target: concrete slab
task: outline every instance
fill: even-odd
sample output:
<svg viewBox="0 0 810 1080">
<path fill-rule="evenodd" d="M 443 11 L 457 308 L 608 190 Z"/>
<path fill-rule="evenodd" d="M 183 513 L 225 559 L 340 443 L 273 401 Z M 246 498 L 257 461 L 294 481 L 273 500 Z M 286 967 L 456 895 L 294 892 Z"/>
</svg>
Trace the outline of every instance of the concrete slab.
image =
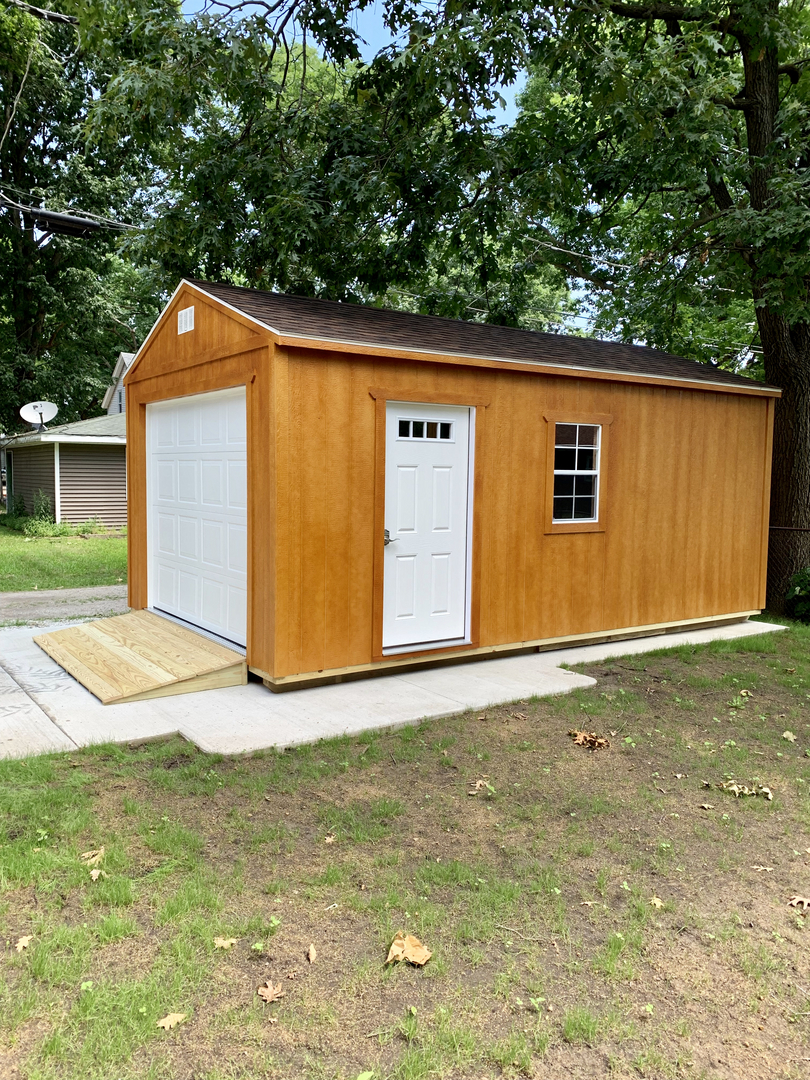
<svg viewBox="0 0 810 1080">
<path fill-rule="evenodd" d="M 0 755 L 17 757 L 103 742 L 136 742 L 178 733 L 208 752 L 236 754 L 272 747 L 281 748 L 363 731 L 401 726 L 427 719 L 531 697 L 556 695 L 595 683 L 594 678 L 558 667 L 560 663 L 575 664 L 676 646 L 774 632 L 784 627 L 763 623 L 743 623 L 732 626 L 480 661 L 274 694 L 258 683 L 146 701 L 104 706 L 35 645 L 30 628 L 0 629 Z"/>
</svg>

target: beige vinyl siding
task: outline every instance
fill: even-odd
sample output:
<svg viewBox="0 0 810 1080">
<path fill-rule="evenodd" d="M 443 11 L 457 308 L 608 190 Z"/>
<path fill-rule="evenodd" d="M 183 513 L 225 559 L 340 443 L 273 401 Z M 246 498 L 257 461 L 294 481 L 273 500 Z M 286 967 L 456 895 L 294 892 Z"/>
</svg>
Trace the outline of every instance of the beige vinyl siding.
<svg viewBox="0 0 810 1080">
<path fill-rule="evenodd" d="M 60 451 L 61 521 L 76 524 L 97 516 L 107 526 L 125 526 L 127 513 L 125 447 L 109 445 L 82 445 L 62 442 Z"/>
<path fill-rule="evenodd" d="M 55 507 L 54 457 L 54 446 L 47 444 L 12 447 L 13 463 L 13 496 L 23 495 L 27 512 L 33 514 L 35 493 L 40 490 L 50 498 L 52 514 Z"/>
</svg>

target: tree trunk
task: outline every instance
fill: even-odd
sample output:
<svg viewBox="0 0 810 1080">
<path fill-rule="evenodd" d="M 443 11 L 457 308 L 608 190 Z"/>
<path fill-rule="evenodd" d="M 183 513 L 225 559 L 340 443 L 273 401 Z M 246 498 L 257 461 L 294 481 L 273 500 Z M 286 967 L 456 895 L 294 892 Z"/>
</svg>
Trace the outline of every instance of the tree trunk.
<svg viewBox="0 0 810 1080">
<path fill-rule="evenodd" d="M 767 586 L 767 607 L 780 615 L 785 609 L 785 597 L 791 576 L 799 570 L 810 565 L 810 323 L 790 325 L 766 307 L 757 310 L 764 353 L 766 380 L 782 389 L 782 397 L 775 403 L 775 413 Z"/>
</svg>

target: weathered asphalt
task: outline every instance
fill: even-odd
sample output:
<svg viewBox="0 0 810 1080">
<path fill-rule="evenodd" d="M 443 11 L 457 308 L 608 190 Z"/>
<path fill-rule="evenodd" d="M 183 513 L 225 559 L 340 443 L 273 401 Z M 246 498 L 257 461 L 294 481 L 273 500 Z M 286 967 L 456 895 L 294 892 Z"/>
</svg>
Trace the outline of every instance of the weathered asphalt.
<svg viewBox="0 0 810 1080">
<path fill-rule="evenodd" d="M 125 613 L 128 609 L 127 602 L 127 585 L 100 586 L 74 589 L 34 590 L 22 592 L 0 592 L 0 625 L 38 625 L 76 618 L 96 618 Z"/>
</svg>

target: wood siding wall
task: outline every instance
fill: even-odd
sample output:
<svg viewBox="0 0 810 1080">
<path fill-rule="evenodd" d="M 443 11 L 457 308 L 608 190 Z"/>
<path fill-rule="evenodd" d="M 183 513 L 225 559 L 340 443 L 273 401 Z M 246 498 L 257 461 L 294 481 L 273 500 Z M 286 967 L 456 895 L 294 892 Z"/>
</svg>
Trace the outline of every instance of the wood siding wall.
<svg viewBox="0 0 810 1080">
<path fill-rule="evenodd" d="M 60 445 L 61 521 L 73 524 L 81 523 L 92 517 L 99 518 L 103 524 L 112 527 L 121 527 L 127 524 L 126 453 L 124 445 L 83 445 L 65 443 Z"/>
<path fill-rule="evenodd" d="M 374 597 L 373 566 L 379 539 L 374 532 L 375 470 L 382 467 L 375 442 L 375 404 L 368 389 L 386 387 L 392 399 L 448 394 L 490 404 L 477 410 L 475 508 L 478 576 L 473 585 L 479 632 L 473 645 L 491 646 L 749 611 L 763 608 L 771 401 L 749 396 L 405 362 L 293 349 L 277 352 L 275 365 L 278 480 L 276 498 L 276 649 L 268 673 L 279 676 L 367 664 L 380 654 L 371 632 Z M 604 531 L 545 534 L 549 482 L 546 413 L 584 420 L 593 414 L 612 415 L 603 503 Z"/>
<path fill-rule="evenodd" d="M 281 346 L 245 318 L 191 291 L 180 292 L 126 380 L 129 484 L 130 605 L 147 606 L 145 414 L 148 402 L 244 384 L 248 392 L 248 664 L 275 677 L 369 664 L 380 654 L 375 635 L 375 562 L 382 545 L 375 518 L 383 467 L 376 422 L 380 387 L 393 399 L 441 400 L 440 394 L 476 404 L 473 619 L 478 631 L 473 646 L 494 646 L 752 611 L 763 608 L 773 399 L 762 396 L 515 371 Z M 550 477 L 545 416 L 562 413 L 575 420 L 596 414 L 611 416 L 601 531 L 546 533 Z M 195 331 L 177 336 L 176 309 L 195 303 Z"/>
<path fill-rule="evenodd" d="M 50 498 L 52 513 L 55 507 L 54 450 L 53 444 L 36 444 L 11 448 L 13 459 L 12 496 L 23 495 L 27 512 L 34 513 L 34 496 L 39 489 Z"/>
</svg>

